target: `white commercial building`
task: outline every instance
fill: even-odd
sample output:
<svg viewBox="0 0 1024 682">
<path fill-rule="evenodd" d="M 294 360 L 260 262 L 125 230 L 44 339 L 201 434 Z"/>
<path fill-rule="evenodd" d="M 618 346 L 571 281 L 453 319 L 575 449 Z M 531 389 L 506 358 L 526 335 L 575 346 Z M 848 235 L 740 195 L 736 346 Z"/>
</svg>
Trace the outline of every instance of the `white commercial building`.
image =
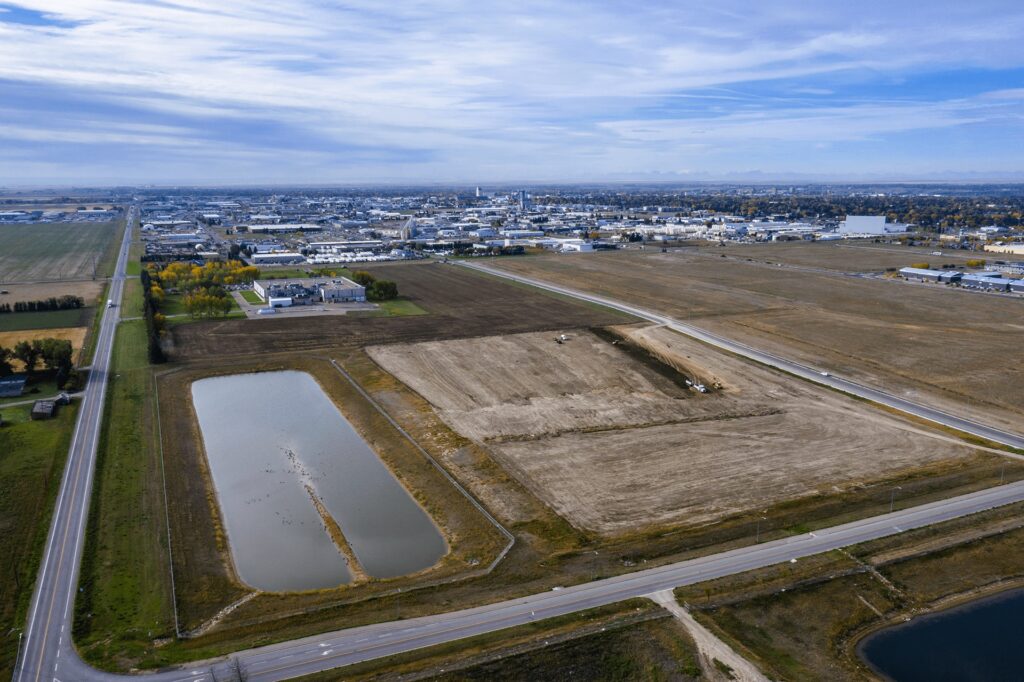
<svg viewBox="0 0 1024 682">
<path fill-rule="evenodd" d="M 301 253 L 295 252 L 273 252 L 269 253 L 256 253 L 251 258 L 252 265 L 283 264 L 289 264 L 305 262 L 306 258 Z"/>
<path fill-rule="evenodd" d="M 305 305 L 317 303 L 362 302 L 366 300 L 365 288 L 353 281 L 343 277 L 336 277 L 328 279 L 307 278 L 279 280 L 255 280 L 252 288 L 270 307 L 289 307 L 295 305 Z"/>
<path fill-rule="evenodd" d="M 900 223 L 886 223 L 886 216 L 859 216 L 849 215 L 840 224 L 838 232 L 842 234 L 871 235 L 880 235 L 906 232 L 908 225 Z"/>
</svg>

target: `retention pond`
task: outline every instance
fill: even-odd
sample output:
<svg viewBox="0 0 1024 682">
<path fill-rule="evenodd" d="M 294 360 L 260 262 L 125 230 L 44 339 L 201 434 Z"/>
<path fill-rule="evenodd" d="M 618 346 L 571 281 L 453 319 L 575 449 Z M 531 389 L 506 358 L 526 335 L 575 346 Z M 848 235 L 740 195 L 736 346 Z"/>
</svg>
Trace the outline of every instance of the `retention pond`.
<svg viewBox="0 0 1024 682">
<path fill-rule="evenodd" d="M 424 510 L 417 504 L 309 374 L 296 371 L 277 371 L 201 379 L 192 385 L 192 396 L 238 577 L 251 586 L 265 591 L 291 591 L 333 587 L 352 581 L 354 573 L 341 548 L 346 542 L 362 569 L 369 577 L 386 578 L 409 574 L 432 566 L 447 551 L 443 536 Z"/>
<path fill-rule="evenodd" d="M 860 655 L 880 677 L 898 682 L 912 682 L 1020 680 L 1024 674 L 1024 649 L 1019 645 L 1024 639 L 1024 622 L 1020 619 L 1024 606 L 1024 590 L 1016 590 L 971 602 L 949 610 L 919 617 L 909 622 L 885 629 L 866 638 L 859 648 Z"/>
</svg>

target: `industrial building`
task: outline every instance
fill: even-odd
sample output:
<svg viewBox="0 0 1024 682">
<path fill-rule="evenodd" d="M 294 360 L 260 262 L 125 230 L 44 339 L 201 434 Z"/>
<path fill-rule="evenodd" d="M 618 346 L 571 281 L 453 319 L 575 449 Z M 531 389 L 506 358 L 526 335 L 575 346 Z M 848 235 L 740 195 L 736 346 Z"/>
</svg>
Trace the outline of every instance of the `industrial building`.
<svg viewBox="0 0 1024 682">
<path fill-rule="evenodd" d="M 986 271 L 986 272 L 975 273 L 964 275 L 961 281 L 961 286 L 966 288 L 977 289 L 992 291 L 1010 291 L 1010 280 L 1002 278 L 999 273 Z"/>
<path fill-rule="evenodd" d="M 909 280 L 926 281 L 942 283 L 956 283 L 960 282 L 963 276 L 962 272 L 937 270 L 910 267 L 906 267 L 899 270 L 899 274 L 903 277 Z"/>
<path fill-rule="evenodd" d="M 320 279 L 313 278 L 282 280 L 256 280 L 253 284 L 254 291 L 272 308 L 321 303 L 364 302 L 366 298 L 364 287 L 346 278 Z"/>
<path fill-rule="evenodd" d="M 254 253 L 250 259 L 252 265 L 290 264 L 303 263 L 307 258 L 299 252 L 272 252 L 270 253 Z"/>
<path fill-rule="evenodd" d="M 886 216 L 862 216 L 848 215 L 845 220 L 840 223 L 838 234 L 881 235 L 895 233 L 902 233 L 907 231 L 908 225 L 900 223 L 886 223 Z"/>
</svg>

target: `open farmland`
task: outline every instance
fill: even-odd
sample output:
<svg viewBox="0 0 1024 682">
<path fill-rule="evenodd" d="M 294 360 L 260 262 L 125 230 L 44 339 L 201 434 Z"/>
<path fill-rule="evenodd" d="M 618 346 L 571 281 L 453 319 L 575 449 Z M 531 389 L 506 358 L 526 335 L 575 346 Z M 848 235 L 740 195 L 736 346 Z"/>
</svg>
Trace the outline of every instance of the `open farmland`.
<svg viewBox="0 0 1024 682">
<path fill-rule="evenodd" d="M 0 255 L 0 282 L 27 282 L 59 280 L 91 279 L 96 268 L 103 263 L 118 231 L 119 222 L 84 223 L 47 223 L 0 225 L 0 243 L 4 244 Z"/>
<path fill-rule="evenodd" d="M 972 455 L 969 447 L 936 437 L 901 420 L 847 398 L 783 376 L 719 352 L 662 327 L 619 327 L 624 340 L 614 345 L 585 330 L 565 330 L 570 339 L 558 345 L 549 333 L 380 346 L 367 350 L 376 361 L 435 406 L 443 420 L 467 437 L 489 442 L 490 449 L 529 489 L 580 528 L 606 533 L 625 532 L 642 526 L 705 522 L 787 500 L 861 485 L 891 474 L 945 461 L 964 460 Z M 660 362 L 686 376 L 722 387 L 704 395 L 688 391 L 654 367 Z"/>
<path fill-rule="evenodd" d="M 1024 301 L 936 287 L 905 286 L 892 282 L 714 258 L 680 251 L 665 253 L 625 251 L 572 257 L 557 256 L 499 259 L 493 264 L 507 270 L 618 299 L 667 314 L 738 341 L 926 403 L 1013 430 L 1018 429 L 1024 414 L 1024 366 L 1019 361 Z M 873 250 L 835 247 L 845 252 L 865 253 L 874 259 Z"/>
</svg>

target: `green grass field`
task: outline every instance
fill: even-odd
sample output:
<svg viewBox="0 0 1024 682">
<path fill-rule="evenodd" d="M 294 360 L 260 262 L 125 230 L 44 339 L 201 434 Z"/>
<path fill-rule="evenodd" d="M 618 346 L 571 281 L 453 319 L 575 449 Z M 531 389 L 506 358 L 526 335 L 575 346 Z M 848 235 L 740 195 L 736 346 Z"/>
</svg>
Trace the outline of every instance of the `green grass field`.
<svg viewBox="0 0 1024 682">
<path fill-rule="evenodd" d="M 280 279 L 305 278 L 309 276 L 305 268 L 289 268 L 271 269 L 265 268 L 260 270 L 259 279 Z"/>
<path fill-rule="evenodd" d="M 243 298 L 249 303 L 255 305 L 263 305 L 264 303 L 263 299 L 253 290 L 242 290 L 240 293 Z"/>
<path fill-rule="evenodd" d="M 203 318 L 198 317 L 194 318 L 190 317 L 184 303 L 184 295 L 180 294 L 168 294 L 161 305 L 159 312 L 168 317 L 168 324 L 180 324 Z M 217 316 L 213 319 L 229 319 L 244 318 L 245 314 L 241 309 L 234 297 L 227 296 L 231 303 L 231 311 L 225 316 Z"/>
<path fill-rule="evenodd" d="M 144 254 L 144 248 L 142 243 L 139 238 L 139 232 L 136 231 L 129 248 L 128 258 L 126 264 L 126 274 L 130 276 L 136 276 L 140 274 L 142 269 L 141 259 Z"/>
<path fill-rule="evenodd" d="M 375 302 L 388 316 L 406 316 L 425 315 L 429 313 L 411 300 L 400 298 L 392 300 Z"/>
<path fill-rule="evenodd" d="M 87 659 L 105 658 L 107 653 L 129 652 L 144 658 L 154 650 L 154 638 L 173 636 L 173 618 L 164 515 L 153 511 L 163 508 L 163 490 L 153 415 L 153 380 L 147 357 L 145 326 L 141 319 L 120 324 L 113 353 L 113 366 L 100 445 L 80 585 L 81 591 L 76 602 L 74 634 L 80 650 Z M 110 632 L 119 633 L 114 641 L 108 637 Z"/>
<path fill-rule="evenodd" d="M 60 409 L 55 419 L 47 421 L 30 421 L 29 406 L 0 409 L 4 424 L 0 429 L 0 549 L 0 678 L 8 679 L 12 676 L 17 650 L 19 633 L 23 627 L 41 554 L 68 450 L 77 412 L 77 404 Z"/>
<path fill-rule="evenodd" d="M 0 314 L 0 331 L 20 331 L 40 329 L 68 328 L 72 327 L 89 326 L 96 308 L 91 305 L 84 308 L 52 311 L 11 313 Z"/>
<path fill-rule="evenodd" d="M 126 318 L 133 317 L 137 317 L 142 315 L 144 302 L 141 281 L 137 278 L 132 278 L 125 281 L 121 306 L 121 316 Z"/>
<path fill-rule="evenodd" d="M 0 243 L 4 244 L 0 255 L 0 281 L 7 282 L 51 280 L 91 279 L 95 268 L 101 277 L 107 268 L 114 237 L 121 232 L 122 221 L 99 223 L 41 223 L 22 225 L 0 225 Z"/>
</svg>

